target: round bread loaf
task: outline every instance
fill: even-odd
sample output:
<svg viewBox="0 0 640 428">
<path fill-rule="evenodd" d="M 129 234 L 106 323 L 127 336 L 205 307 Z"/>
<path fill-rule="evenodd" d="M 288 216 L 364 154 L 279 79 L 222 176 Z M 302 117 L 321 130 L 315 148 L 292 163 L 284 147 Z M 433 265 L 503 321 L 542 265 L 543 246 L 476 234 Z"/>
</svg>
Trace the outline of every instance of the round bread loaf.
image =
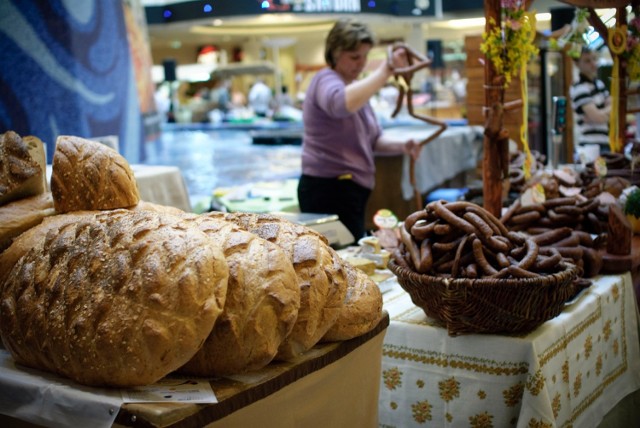
<svg viewBox="0 0 640 428">
<path fill-rule="evenodd" d="M 39 225 L 22 234 L 0 257 L 0 266 L 11 269 L 4 281 L 0 298 L 0 336 L 17 363 L 66 376 L 81 384 L 119 387 L 151 384 L 185 364 L 201 347 L 222 311 L 227 290 L 228 268 L 220 247 L 198 229 L 184 225 L 178 217 L 143 211 L 114 210 L 99 212 L 82 212 L 49 217 Z"/>
<path fill-rule="evenodd" d="M 51 190 L 53 197 L 56 212 L 61 213 L 84 210 L 105 210 L 135 206 L 139 200 L 139 193 L 134 175 L 126 159 L 116 151 L 101 143 L 73 136 L 60 136 L 57 140 L 52 165 Z"/>
<path fill-rule="evenodd" d="M 275 359 L 280 360 L 287 360 L 297 357 L 316 345 L 337 319 L 345 299 L 347 287 L 346 277 L 339 256 L 326 242 L 325 238 L 317 232 L 274 215 L 265 214 L 235 213 L 223 214 L 217 214 L 237 224 L 244 229 L 280 246 L 288 256 L 293 264 L 300 288 L 300 307 L 297 320 L 290 334 L 281 345 Z"/>
<path fill-rule="evenodd" d="M 202 376 L 215 376 L 230 375 L 260 369 L 273 360 L 281 344 L 291 331 L 297 318 L 300 304 L 300 290 L 292 263 L 280 247 L 255 235 L 216 215 L 189 215 L 187 219 L 221 245 L 229 267 L 229 282 L 225 306 L 211 333 L 198 353 L 178 371 L 188 374 Z"/>
<path fill-rule="evenodd" d="M 366 275 L 363 271 L 344 261 L 344 268 L 347 275 L 347 280 L 348 284 L 345 302 L 336 321 L 323 337 L 321 341 L 342 341 L 351 339 L 366 333 L 371 330 L 379 323 L 382 318 L 383 312 L 382 313 L 383 301 L 382 294 L 377 284 Z"/>
</svg>

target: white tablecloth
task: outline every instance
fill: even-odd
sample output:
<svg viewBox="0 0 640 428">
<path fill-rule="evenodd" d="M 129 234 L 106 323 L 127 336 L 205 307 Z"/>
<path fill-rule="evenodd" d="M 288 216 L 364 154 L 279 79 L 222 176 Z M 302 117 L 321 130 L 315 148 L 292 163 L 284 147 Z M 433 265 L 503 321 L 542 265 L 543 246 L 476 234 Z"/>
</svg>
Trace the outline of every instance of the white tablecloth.
<svg viewBox="0 0 640 428">
<path fill-rule="evenodd" d="M 416 162 L 415 175 L 418 190 L 423 194 L 464 171 L 476 168 L 477 164 L 481 157 L 482 149 L 482 128 L 465 126 L 463 127 L 449 127 L 436 139 L 424 146 L 419 157 Z M 420 141 L 433 134 L 438 128 L 431 126 L 416 125 L 385 129 L 385 134 L 402 140 L 411 138 Z M 406 155 L 403 162 L 403 174 L 401 186 L 403 196 L 405 200 L 411 200 L 414 196 L 413 188 L 410 181 L 409 168 L 409 159 Z"/>
<path fill-rule="evenodd" d="M 514 337 L 495 335 L 467 335 L 450 337 L 444 329 L 435 326 L 396 283 L 384 296 L 384 306 L 392 318 L 384 341 L 379 412 L 380 426 L 391 427 L 595 427 L 610 410 L 624 397 L 640 388 L 640 358 L 637 308 L 630 274 L 601 276 L 558 316 L 524 337 Z"/>
<path fill-rule="evenodd" d="M 141 200 L 158 204 L 176 207 L 190 213 L 192 210 L 187 189 L 181 172 L 178 167 L 172 166 L 156 166 L 135 164 L 131 166 L 137 182 Z"/>
</svg>

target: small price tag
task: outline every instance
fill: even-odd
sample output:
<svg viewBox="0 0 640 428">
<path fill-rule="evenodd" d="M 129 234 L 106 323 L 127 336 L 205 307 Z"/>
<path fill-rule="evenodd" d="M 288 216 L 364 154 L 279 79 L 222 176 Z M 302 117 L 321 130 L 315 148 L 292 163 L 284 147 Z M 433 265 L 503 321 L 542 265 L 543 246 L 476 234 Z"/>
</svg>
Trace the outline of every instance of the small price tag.
<svg viewBox="0 0 640 428">
<path fill-rule="evenodd" d="M 604 178 L 607 174 L 607 168 L 606 161 L 603 157 L 599 156 L 595 161 L 594 164 L 594 168 L 597 176 L 601 178 Z"/>
<path fill-rule="evenodd" d="M 542 203 L 546 200 L 546 196 L 544 188 L 540 182 L 524 191 L 521 197 L 521 206 L 527 206 Z"/>
<path fill-rule="evenodd" d="M 395 228 L 398 224 L 398 219 L 393 212 L 387 209 L 380 209 L 374 214 L 373 221 L 376 226 L 381 229 L 391 229 Z"/>
</svg>

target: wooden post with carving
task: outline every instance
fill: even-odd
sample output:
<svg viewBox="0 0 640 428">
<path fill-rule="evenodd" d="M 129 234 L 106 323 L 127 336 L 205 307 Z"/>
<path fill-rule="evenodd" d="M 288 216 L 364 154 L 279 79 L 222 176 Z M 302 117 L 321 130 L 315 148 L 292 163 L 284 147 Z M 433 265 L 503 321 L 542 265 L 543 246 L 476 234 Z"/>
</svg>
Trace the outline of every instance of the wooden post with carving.
<svg viewBox="0 0 640 428">
<path fill-rule="evenodd" d="M 497 142 L 503 129 L 504 76 L 498 76 L 491 61 L 487 60 L 484 67 L 485 79 L 485 127 L 483 145 L 483 161 L 482 165 L 483 179 L 483 205 L 485 209 L 499 218 L 501 213 L 502 205 L 502 169 L 500 163 L 500 146 Z M 485 32 L 489 33 L 495 26 L 501 26 L 501 0 L 488 0 L 483 3 L 486 21 Z"/>
</svg>

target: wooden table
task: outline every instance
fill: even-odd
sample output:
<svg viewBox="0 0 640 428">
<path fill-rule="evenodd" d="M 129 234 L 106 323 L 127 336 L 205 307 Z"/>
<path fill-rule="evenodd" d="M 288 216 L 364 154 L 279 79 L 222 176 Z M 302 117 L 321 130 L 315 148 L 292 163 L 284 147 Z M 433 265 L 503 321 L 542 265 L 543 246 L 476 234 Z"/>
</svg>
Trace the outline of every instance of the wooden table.
<svg viewBox="0 0 640 428">
<path fill-rule="evenodd" d="M 12 365 L 8 353 L 0 348 L 5 365 L 0 374 L 0 413 L 11 416 L 0 415 L 0 426 L 29 426 L 33 423 L 62 426 L 89 426 L 93 428 L 107 426 L 157 427 L 279 427 L 378 427 L 377 413 L 382 342 L 390 319 L 386 311 L 382 320 L 371 332 L 348 341 L 319 344 L 293 362 L 275 362 L 263 369 L 249 374 L 227 378 L 211 379 L 210 383 L 219 403 L 214 404 L 166 403 L 127 403 L 120 406 L 106 403 L 114 400 L 113 391 L 110 397 L 100 398 L 103 390 L 78 386 L 64 379 L 32 370 L 26 370 Z M 25 386 L 33 381 L 41 384 L 33 388 Z M 91 420 L 91 415 L 100 416 L 100 420 Z M 89 401 L 84 398 L 90 394 L 95 396 Z M 107 418 L 110 410 L 113 417 Z"/>
</svg>

